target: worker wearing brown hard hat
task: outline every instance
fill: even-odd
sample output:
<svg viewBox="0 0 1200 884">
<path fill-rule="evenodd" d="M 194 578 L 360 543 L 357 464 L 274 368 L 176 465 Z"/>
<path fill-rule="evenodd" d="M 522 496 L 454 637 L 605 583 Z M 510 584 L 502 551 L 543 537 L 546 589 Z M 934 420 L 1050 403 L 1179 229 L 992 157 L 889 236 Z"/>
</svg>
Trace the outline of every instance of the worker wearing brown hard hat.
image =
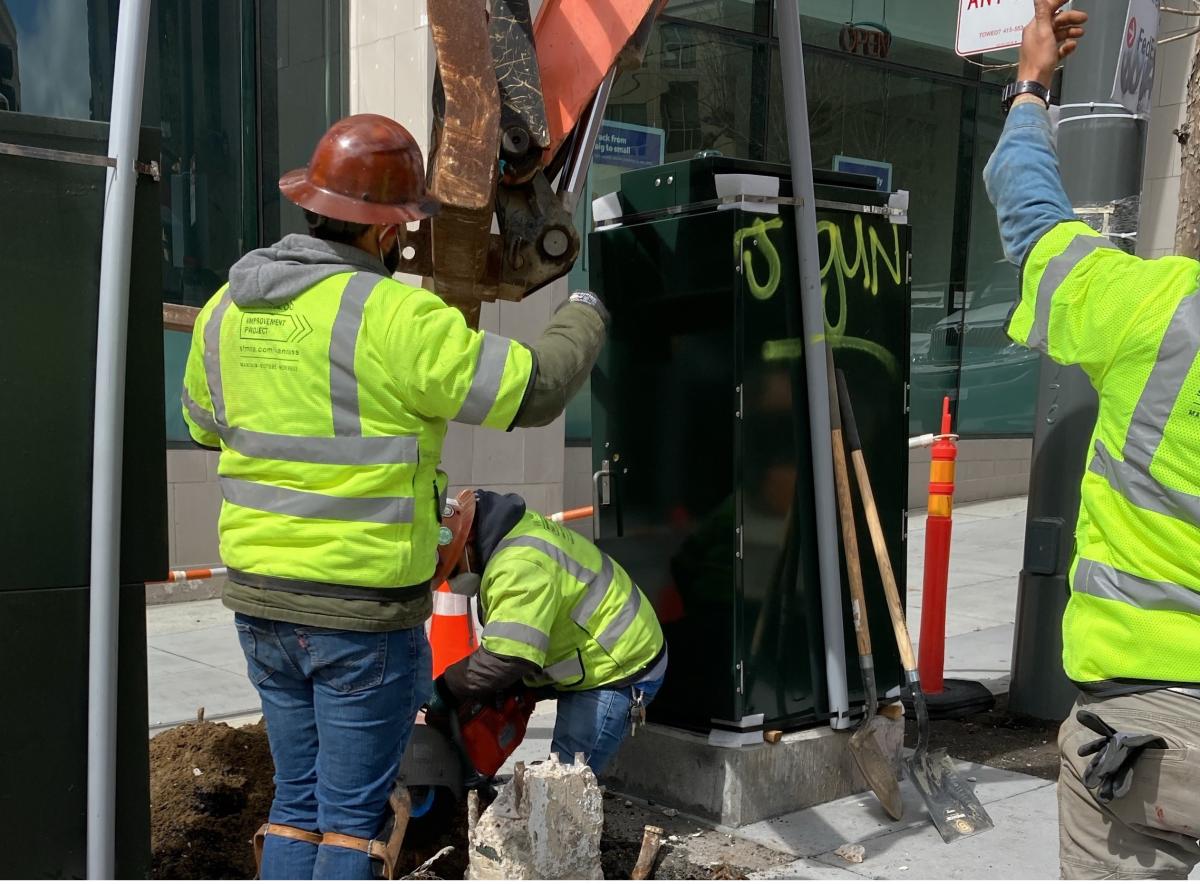
<svg viewBox="0 0 1200 884">
<path fill-rule="evenodd" d="M 219 525 L 221 554 L 230 575 L 223 601 L 232 609 L 252 680 L 261 698 L 275 765 L 276 799 L 259 839 L 262 878 L 362 878 L 391 863 L 386 825 L 389 795 L 418 707 L 430 696 L 430 660 L 423 625 L 431 612 L 430 590 L 447 479 L 438 468 L 447 422 L 456 421 L 502 430 L 549 423 L 585 380 L 603 343 L 607 313 L 592 293 L 574 293 L 537 342 L 529 345 L 470 328 L 461 313 L 430 292 L 392 279 L 409 223 L 435 214 L 439 202 L 426 192 L 422 152 L 405 127 L 385 117 L 366 114 L 340 120 L 319 140 L 309 165 L 280 179 L 281 192 L 304 210 L 308 230 L 244 255 L 197 318 L 183 389 L 183 414 L 196 443 L 221 451 L 218 470 L 223 500 Z"/>
</svg>

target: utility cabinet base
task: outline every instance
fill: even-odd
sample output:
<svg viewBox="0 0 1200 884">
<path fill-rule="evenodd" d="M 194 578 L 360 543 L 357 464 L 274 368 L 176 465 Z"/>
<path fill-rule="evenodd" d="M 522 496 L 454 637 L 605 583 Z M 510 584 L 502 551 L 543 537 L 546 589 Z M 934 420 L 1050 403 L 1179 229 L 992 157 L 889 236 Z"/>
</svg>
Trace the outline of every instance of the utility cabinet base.
<svg viewBox="0 0 1200 884">
<path fill-rule="evenodd" d="M 625 741 L 602 781 L 618 792 L 643 798 L 733 829 L 869 790 L 857 770 L 849 750 L 850 731 L 835 732 L 825 727 L 785 734 L 778 743 L 732 748 L 710 745 L 707 736 L 660 725 L 649 725 Z M 902 718 L 880 728 L 884 751 L 898 771 L 904 726 Z"/>
</svg>

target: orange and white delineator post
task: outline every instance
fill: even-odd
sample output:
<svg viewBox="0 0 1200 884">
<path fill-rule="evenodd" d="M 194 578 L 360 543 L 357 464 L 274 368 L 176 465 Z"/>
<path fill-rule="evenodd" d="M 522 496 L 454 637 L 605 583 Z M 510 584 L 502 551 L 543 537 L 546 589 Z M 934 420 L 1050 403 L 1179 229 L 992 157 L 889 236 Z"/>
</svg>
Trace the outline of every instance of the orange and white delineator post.
<svg viewBox="0 0 1200 884">
<path fill-rule="evenodd" d="M 924 572 L 918 666 L 922 686 L 926 694 L 940 694 L 944 689 L 944 668 L 947 595 L 957 451 L 956 436 L 952 434 L 949 397 L 944 397 L 940 433 L 934 440 L 932 445 L 925 546 Z"/>
</svg>

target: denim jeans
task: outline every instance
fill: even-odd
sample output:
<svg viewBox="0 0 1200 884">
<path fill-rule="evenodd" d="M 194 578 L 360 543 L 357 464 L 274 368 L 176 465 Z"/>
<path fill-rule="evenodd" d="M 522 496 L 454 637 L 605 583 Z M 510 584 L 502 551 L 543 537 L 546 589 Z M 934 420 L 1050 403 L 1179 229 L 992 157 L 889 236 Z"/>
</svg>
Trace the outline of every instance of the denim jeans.
<svg viewBox="0 0 1200 884">
<path fill-rule="evenodd" d="M 430 653 L 423 627 L 380 633 L 358 632 L 304 626 L 236 614 L 235 622 L 251 679 L 260 694 L 275 770 L 275 793 L 269 820 L 310 831 L 338 833 L 364 838 L 377 836 L 386 818 L 387 801 L 418 710 L 431 692 Z M 265 839 L 260 877 L 264 879 L 372 879 L 371 861 L 364 852 L 270 836 Z"/>
<path fill-rule="evenodd" d="M 583 753 L 592 770 L 598 775 L 602 774 L 630 730 L 630 714 L 635 692 L 642 692 L 644 704 L 648 705 L 661 688 L 664 680 L 662 676 L 636 684 L 632 687 L 616 688 L 598 688 L 576 692 L 562 691 L 557 694 L 557 715 L 552 742 L 552 752 L 556 752 L 563 763 L 571 763 L 576 753 Z"/>
</svg>

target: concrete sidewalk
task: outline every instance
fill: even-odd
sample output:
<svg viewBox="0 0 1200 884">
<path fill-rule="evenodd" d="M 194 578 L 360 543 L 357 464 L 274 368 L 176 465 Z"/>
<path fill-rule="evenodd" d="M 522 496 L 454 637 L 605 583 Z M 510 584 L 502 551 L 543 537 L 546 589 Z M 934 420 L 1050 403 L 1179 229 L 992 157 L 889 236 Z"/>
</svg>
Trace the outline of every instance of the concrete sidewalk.
<svg viewBox="0 0 1200 884">
<path fill-rule="evenodd" d="M 956 512 L 947 619 L 946 676 L 981 680 L 995 691 L 1006 690 L 1024 530 L 1025 498 L 962 505 Z M 245 663 L 233 625 L 233 614 L 218 599 L 148 606 L 147 610 L 150 727 L 159 728 L 195 718 L 197 707 L 204 706 L 208 718 L 245 715 L 258 711 L 258 697 L 246 677 Z M 915 641 L 919 638 L 924 547 L 924 512 L 910 513 L 907 570 L 909 623 Z"/>
<path fill-rule="evenodd" d="M 920 798 L 908 783 L 903 784 L 906 814 L 898 823 L 884 816 L 872 795 L 855 796 L 727 833 L 795 858 L 765 874 L 772 878 L 896 879 L 919 878 L 1036 879 L 1057 878 L 1057 817 L 1053 782 L 974 764 L 961 764 L 996 823 L 995 830 L 945 845 L 929 822 Z M 964 505 L 956 512 L 947 624 L 947 675 L 984 681 L 996 692 L 1007 688 L 1026 504 L 1024 498 Z M 230 613 L 216 600 L 149 607 L 150 723 L 153 730 L 195 717 L 197 706 L 205 706 L 207 717 L 244 720 L 258 710 L 257 696 L 249 684 Z M 910 514 L 908 573 L 909 622 L 915 638 L 919 633 L 924 544 L 924 513 Z M 548 753 L 554 718 L 553 704 L 540 704 L 524 744 L 511 761 L 543 759 Z M 865 845 L 866 862 L 850 867 L 832 852 L 849 841 Z"/>
</svg>

